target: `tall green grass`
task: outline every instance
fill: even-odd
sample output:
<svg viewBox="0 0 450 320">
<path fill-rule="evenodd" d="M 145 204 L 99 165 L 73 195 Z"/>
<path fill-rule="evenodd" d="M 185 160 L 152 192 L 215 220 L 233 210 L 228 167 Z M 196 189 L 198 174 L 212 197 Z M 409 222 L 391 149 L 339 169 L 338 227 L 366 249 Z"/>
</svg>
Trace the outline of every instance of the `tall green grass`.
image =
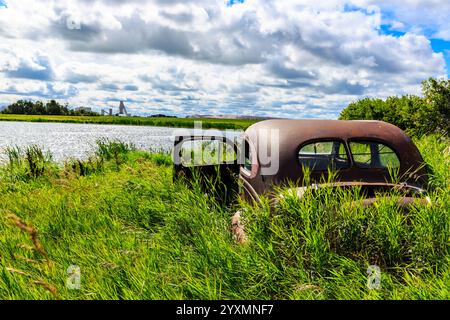
<svg viewBox="0 0 450 320">
<path fill-rule="evenodd" d="M 202 192 L 199 184 L 190 185 L 172 180 L 170 155 L 136 151 L 132 147 L 103 141 L 91 159 L 79 160 L 85 167 L 94 169 L 82 172 L 70 165 L 58 166 L 51 161 L 41 175 L 22 176 L 7 165 L 0 171 L 0 298 L 5 299 L 447 299 L 450 295 L 450 182 L 448 170 L 450 162 L 449 141 L 435 137 L 425 137 L 416 141 L 432 171 L 430 197 L 432 205 L 418 204 L 405 211 L 397 205 L 395 193 L 370 208 L 364 208 L 358 204 L 359 193 L 355 190 L 325 189 L 305 194 L 301 199 L 285 189 L 279 190 L 283 195 L 274 209 L 266 198 L 258 205 L 240 203 L 224 208 Z M 247 245 L 236 245 L 230 232 L 230 217 L 237 209 L 241 210 L 248 238 Z M 68 267 L 76 265 L 81 269 L 81 288 L 73 291 L 67 287 Z M 367 287 L 369 265 L 378 265 L 381 270 L 381 287 L 378 291 Z M 11 153 L 15 167 L 21 174 L 29 171 L 24 152 Z M 115 155 L 122 160 L 117 163 Z"/>
<path fill-rule="evenodd" d="M 8 159 L 7 168 L 9 172 L 8 177 L 14 180 L 28 181 L 28 180 L 40 177 L 54 170 L 55 165 L 52 161 L 52 156 L 50 153 L 43 151 L 38 145 L 32 145 L 24 148 L 17 147 L 7 147 L 5 151 Z"/>
</svg>

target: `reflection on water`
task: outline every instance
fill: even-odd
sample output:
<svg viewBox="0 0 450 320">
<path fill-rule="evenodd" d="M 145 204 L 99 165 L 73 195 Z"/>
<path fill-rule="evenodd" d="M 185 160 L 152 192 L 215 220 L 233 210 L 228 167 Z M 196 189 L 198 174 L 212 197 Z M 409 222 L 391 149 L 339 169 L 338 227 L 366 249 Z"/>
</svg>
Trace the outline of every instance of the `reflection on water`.
<svg viewBox="0 0 450 320">
<path fill-rule="evenodd" d="M 4 148 L 8 146 L 25 146 L 35 144 L 52 153 L 55 160 L 60 161 L 64 159 L 72 157 L 79 158 L 84 158 L 95 149 L 95 141 L 100 138 L 118 139 L 125 142 L 132 143 L 139 149 L 148 150 L 163 150 L 170 151 L 173 145 L 174 135 L 179 133 L 188 134 L 195 131 L 191 129 L 179 129 L 164 127 L 111 125 L 81 124 L 57 123 L 3 122 L 0 122 L 0 158 L 4 158 Z M 218 130 L 208 130 L 208 134 L 215 134 L 220 133 Z"/>
</svg>

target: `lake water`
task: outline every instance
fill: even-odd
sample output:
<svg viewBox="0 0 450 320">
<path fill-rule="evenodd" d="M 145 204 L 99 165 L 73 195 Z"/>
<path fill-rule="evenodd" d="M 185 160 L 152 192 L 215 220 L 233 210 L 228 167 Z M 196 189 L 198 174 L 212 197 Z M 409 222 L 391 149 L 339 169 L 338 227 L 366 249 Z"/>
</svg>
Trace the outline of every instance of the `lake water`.
<svg viewBox="0 0 450 320">
<path fill-rule="evenodd" d="M 109 125 L 83 124 L 51 123 L 11 122 L 4 122 L 0 121 L 0 159 L 5 157 L 4 150 L 6 146 L 26 146 L 35 144 L 52 153 L 53 157 L 56 161 L 61 161 L 67 158 L 86 158 L 95 148 L 95 141 L 101 138 L 118 139 L 125 142 L 131 142 L 138 148 L 144 150 L 163 150 L 170 151 L 173 145 L 174 138 L 175 134 L 185 134 L 194 133 L 194 129 L 181 129 L 164 127 Z M 209 134 L 220 134 L 222 131 L 214 130 L 205 130 Z"/>
</svg>

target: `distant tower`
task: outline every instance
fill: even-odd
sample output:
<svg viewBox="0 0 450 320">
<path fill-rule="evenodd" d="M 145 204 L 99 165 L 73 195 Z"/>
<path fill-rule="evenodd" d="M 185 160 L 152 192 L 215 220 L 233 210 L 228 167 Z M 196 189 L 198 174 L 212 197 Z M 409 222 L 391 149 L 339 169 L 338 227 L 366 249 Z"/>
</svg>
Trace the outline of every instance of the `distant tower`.
<svg viewBox="0 0 450 320">
<path fill-rule="evenodd" d="M 128 115 L 128 113 L 123 101 L 120 101 L 119 111 L 119 115 Z"/>
<path fill-rule="evenodd" d="M 109 108 L 109 116 L 112 116 L 113 114 L 113 109 L 111 108 Z"/>
</svg>

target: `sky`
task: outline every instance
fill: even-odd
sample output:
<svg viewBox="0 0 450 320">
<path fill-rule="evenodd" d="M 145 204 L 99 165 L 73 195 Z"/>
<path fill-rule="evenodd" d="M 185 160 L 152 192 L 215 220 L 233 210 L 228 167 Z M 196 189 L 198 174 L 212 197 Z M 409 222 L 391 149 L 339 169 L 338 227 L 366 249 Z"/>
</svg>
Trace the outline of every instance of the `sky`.
<svg viewBox="0 0 450 320">
<path fill-rule="evenodd" d="M 75 0 L 0 0 L 0 108 L 20 99 L 35 100 L 56 99 L 71 106 L 87 106 L 97 111 L 111 107 L 118 108 L 119 100 L 124 100 L 129 112 L 136 115 L 162 114 L 183 116 L 196 114 L 269 116 L 288 118 L 337 118 L 341 110 L 349 103 L 365 97 L 385 98 L 392 95 L 421 94 L 421 81 L 431 77 L 448 79 L 450 68 L 450 1 L 446 0 L 311 0 Z"/>
</svg>

